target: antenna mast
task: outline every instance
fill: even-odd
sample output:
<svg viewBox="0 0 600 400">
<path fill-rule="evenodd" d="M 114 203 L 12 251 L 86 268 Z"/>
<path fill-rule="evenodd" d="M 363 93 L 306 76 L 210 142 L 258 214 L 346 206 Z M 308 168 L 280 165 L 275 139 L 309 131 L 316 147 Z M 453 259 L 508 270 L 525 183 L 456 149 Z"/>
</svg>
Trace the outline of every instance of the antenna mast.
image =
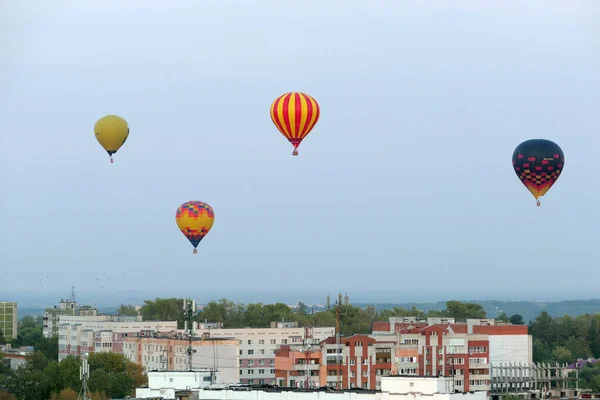
<svg viewBox="0 0 600 400">
<path fill-rule="evenodd" d="M 197 351 L 192 349 L 193 326 L 193 316 L 196 311 L 196 300 L 183 299 L 183 308 L 187 319 L 185 322 L 185 328 L 188 332 L 188 345 L 187 349 L 188 361 L 188 371 L 192 371 L 192 354 Z"/>
<path fill-rule="evenodd" d="M 80 378 L 82 385 L 80 392 L 78 396 L 78 400 L 91 400 L 91 398 L 88 387 L 87 383 L 89 378 L 89 369 L 88 358 L 89 354 L 85 352 L 81 359 L 82 361 L 80 368 Z"/>
<path fill-rule="evenodd" d="M 338 380 L 338 384 L 337 386 L 338 390 L 342 390 L 342 358 L 341 335 L 341 318 L 342 296 L 341 291 L 338 296 L 338 300 L 336 306 L 336 350 L 337 356 L 338 374 L 337 376 Z"/>
<path fill-rule="evenodd" d="M 311 361 L 313 338 L 313 327 L 309 326 L 305 327 L 304 344 L 305 362 L 304 360 L 305 366 L 305 389 L 309 389 L 312 385 L 311 376 Z"/>
</svg>

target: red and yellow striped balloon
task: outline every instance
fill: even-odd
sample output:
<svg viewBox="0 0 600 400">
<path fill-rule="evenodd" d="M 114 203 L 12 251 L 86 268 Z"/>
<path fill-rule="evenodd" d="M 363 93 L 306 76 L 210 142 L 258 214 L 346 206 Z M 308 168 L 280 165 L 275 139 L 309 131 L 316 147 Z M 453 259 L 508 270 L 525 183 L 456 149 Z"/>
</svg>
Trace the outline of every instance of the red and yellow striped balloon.
<svg viewBox="0 0 600 400">
<path fill-rule="evenodd" d="M 270 109 L 271 119 L 279 131 L 291 142 L 294 147 L 293 155 L 298 155 L 297 149 L 301 142 L 312 130 L 318 121 L 320 114 L 320 109 L 318 104 L 315 99 L 306 94 L 298 92 L 291 92 L 279 96 L 272 104 Z"/>
</svg>

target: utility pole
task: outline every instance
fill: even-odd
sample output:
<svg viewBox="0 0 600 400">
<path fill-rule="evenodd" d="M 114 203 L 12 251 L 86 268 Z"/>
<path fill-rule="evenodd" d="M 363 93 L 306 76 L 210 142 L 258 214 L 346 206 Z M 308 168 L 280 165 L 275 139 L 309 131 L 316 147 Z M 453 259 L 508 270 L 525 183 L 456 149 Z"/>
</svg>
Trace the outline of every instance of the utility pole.
<svg viewBox="0 0 600 400">
<path fill-rule="evenodd" d="M 342 362 L 343 358 L 342 358 L 341 335 L 341 316 L 342 314 L 341 310 L 342 306 L 342 296 L 341 291 L 338 296 L 338 300 L 336 306 L 336 351 L 337 355 L 338 375 L 337 374 L 338 380 L 338 384 L 337 386 L 338 390 L 342 390 L 342 382 L 343 384 L 342 375 Z"/>
<path fill-rule="evenodd" d="M 82 363 L 80 367 L 80 379 L 82 383 L 82 386 L 78 396 L 78 400 L 91 400 L 91 398 L 87 384 L 89 377 L 89 368 L 88 359 L 89 353 L 84 353 L 81 359 Z"/>
<path fill-rule="evenodd" d="M 183 299 L 183 308 L 186 316 L 185 327 L 188 331 L 188 345 L 187 349 L 188 361 L 188 371 L 192 371 L 192 354 L 197 351 L 192 349 L 193 326 L 193 316 L 196 310 L 196 304 L 195 300 Z"/>
</svg>

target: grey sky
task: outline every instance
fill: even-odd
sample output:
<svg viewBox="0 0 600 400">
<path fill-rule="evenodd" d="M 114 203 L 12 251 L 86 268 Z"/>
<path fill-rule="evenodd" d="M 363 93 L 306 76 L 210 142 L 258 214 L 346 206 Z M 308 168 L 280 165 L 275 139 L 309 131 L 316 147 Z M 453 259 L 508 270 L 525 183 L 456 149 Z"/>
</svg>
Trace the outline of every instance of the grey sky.
<svg viewBox="0 0 600 400">
<path fill-rule="evenodd" d="M 183 290 L 202 299 L 256 293 L 334 293 L 342 289 L 357 298 L 384 300 L 464 298 L 541 299 L 599 297 L 599 245 L 600 51 L 600 3 L 595 1 L 405 1 L 305 0 L 299 3 L 276 0 L 236 1 L 18 1 L 0 2 L 0 113 L 3 155 L 0 159 L 2 197 L 0 294 L 21 291 L 67 291 L 71 284 L 90 295 L 112 290 Z M 520 141 L 544 137 L 560 144 L 567 158 L 563 175 L 538 206 L 511 169 L 511 154 Z M 299 148 L 300 157 L 291 157 L 292 147 L 270 122 L 269 106 L 276 97 L 289 90 L 310 93 L 321 105 L 321 120 Z M 215 224 L 195 255 L 173 220 L 176 208 L 187 200 L 203 200 L 215 208 Z M 112 164 L 92 134 L 95 121 L 106 114 L 118 114 L 130 122 L 131 134 Z"/>
</svg>

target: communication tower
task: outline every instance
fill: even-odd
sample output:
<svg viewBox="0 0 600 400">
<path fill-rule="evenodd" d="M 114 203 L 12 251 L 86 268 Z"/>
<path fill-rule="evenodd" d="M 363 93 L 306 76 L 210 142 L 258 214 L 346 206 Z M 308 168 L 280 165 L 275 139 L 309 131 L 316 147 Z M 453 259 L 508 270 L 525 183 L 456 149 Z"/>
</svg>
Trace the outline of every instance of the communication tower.
<svg viewBox="0 0 600 400">
<path fill-rule="evenodd" d="M 91 398 L 88 387 L 89 370 L 88 358 L 89 354 L 85 352 L 81 358 L 80 375 L 80 379 L 82 383 L 82 386 L 78 396 L 78 400 L 91 400 Z"/>
<path fill-rule="evenodd" d="M 308 326 L 305 327 L 304 342 L 304 352 L 305 358 L 304 362 L 305 366 L 305 383 L 304 387 L 307 389 L 312 386 L 311 375 L 312 370 L 311 369 L 311 356 L 313 352 L 313 327 Z"/>
<path fill-rule="evenodd" d="M 186 316 L 185 327 L 188 332 L 188 345 L 187 349 L 188 363 L 188 371 L 192 371 L 192 354 L 197 351 L 192 348 L 193 326 L 193 317 L 196 311 L 196 300 L 183 299 L 183 308 Z"/>
</svg>

